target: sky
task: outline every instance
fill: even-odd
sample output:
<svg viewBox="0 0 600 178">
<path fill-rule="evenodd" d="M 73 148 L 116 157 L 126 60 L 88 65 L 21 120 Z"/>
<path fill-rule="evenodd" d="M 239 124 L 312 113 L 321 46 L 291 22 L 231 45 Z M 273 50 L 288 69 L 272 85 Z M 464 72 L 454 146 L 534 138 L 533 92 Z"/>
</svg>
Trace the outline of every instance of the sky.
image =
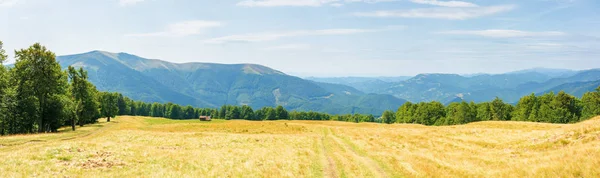
<svg viewBox="0 0 600 178">
<path fill-rule="evenodd" d="M 34 43 L 40 42 L 58 55 L 78 54 L 94 50 L 129 53 L 146 58 L 166 60 L 172 62 L 250 63 L 264 65 L 289 74 L 305 77 L 374 76 L 403 76 L 424 73 L 500 73 L 536 67 L 578 69 L 600 68 L 600 0 L 476 0 L 458 1 L 426 0 L 0 0 L 0 38 L 14 63 L 14 50 L 28 47 Z"/>
</svg>

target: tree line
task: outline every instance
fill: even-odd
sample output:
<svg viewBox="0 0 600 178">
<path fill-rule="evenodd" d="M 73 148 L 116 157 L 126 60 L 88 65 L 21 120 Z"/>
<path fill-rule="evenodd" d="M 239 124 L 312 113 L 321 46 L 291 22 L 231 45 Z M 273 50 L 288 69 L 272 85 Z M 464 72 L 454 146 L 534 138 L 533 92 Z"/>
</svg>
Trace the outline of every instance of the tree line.
<svg viewBox="0 0 600 178">
<path fill-rule="evenodd" d="M 549 93 L 539 96 L 533 94 L 520 98 L 519 102 L 514 106 L 504 102 L 499 97 L 490 102 L 476 103 L 472 102 L 468 103 L 464 101 L 451 103 L 446 106 L 437 101 L 431 102 L 412 103 L 408 102 L 402 105 L 396 112 L 390 111 L 385 111 L 381 118 L 383 123 L 408 123 L 428 125 L 454 125 L 480 121 L 524 121 L 554 123 L 570 123 L 579 122 L 600 115 L 600 86 L 593 92 L 586 92 L 581 99 L 577 98 L 562 91 L 557 94 Z"/>
</svg>

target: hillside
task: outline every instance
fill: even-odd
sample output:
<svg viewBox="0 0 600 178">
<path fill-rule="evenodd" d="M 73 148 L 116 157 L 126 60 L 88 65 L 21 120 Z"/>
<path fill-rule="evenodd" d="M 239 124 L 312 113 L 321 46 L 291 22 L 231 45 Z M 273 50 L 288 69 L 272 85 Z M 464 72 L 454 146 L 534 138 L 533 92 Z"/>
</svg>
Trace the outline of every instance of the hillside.
<svg viewBox="0 0 600 178">
<path fill-rule="evenodd" d="M 211 177 L 434 177 L 597 177 L 600 173 L 600 148 L 600 117 L 575 124 L 547 124 L 541 123 L 496 121 L 480 122 L 457 126 L 430 127 L 421 125 L 401 124 L 352 123 L 329 121 L 268 121 L 258 122 L 235 120 L 230 121 L 218 120 L 203 122 L 196 120 L 170 120 L 162 118 L 120 116 L 108 124 L 102 119 L 100 123 L 73 131 L 61 129 L 59 133 L 0 137 L 0 177 L 13 177 L 28 176 L 51 177 L 58 175 L 66 177 L 83 177 L 91 175 L 99 177 L 193 177 L 200 175 Z"/>
<path fill-rule="evenodd" d="M 88 53 L 64 56 L 59 56 L 57 59 L 64 68 L 70 65 L 84 68 L 89 71 L 90 81 L 96 85 L 99 90 L 120 92 L 133 99 L 149 102 L 172 102 L 185 105 L 192 105 L 200 107 L 218 107 L 224 104 L 241 105 L 249 105 L 256 109 L 267 106 L 274 106 L 281 105 L 291 110 L 309 110 L 327 112 L 335 114 L 351 111 L 371 111 L 364 114 L 380 114 L 384 109 L 395 108 L 404 103 L 404 100 L 398 99 L 388 95 L 365 95 L 350 87 L 343 88 L 326 86 L 296 77 L 287 75 L 279 71 L 263 66 L 251 64 L 178 63 L 172 63 L 160 60 L 148 59 L 125 53 L 112 53 L 100 51 L 93 51 Z M 379 104 L 357 102 L 359 97 L 367 101 L 373 98 L 384 98 L 389 97 L 387 102 Z M 345 91 L 353 93 L 348 96 Z"/>
</svg>

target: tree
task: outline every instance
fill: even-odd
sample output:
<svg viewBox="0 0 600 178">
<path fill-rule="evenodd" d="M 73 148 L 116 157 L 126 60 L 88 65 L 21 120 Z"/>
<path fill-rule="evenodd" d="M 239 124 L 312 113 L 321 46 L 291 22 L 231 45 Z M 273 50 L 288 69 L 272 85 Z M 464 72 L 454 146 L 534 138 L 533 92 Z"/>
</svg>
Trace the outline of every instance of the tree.
<svg viewBox="0 0 600 178">
<path fill-rule="evenodd" d="M 3 43 L 4 42 L 0 41 L 0 135 L 4 135 L 6 132 L 9 118 L 11 118 L 9 115 L 11 114 L 9 109 L 9 105 L 14 102 L 8 103 L 13 99 L 9 99 L 9 94 L 8 90 L 10 87 L 9 88 L 8 78 L 9 78 L 7 69 L 4 65 L 4 61 L 6 61 L 7 57 L 3 48 Z"/>
<path fill-rule="evenodd" d="M 127 102 L 125 98 L 122 94 L 119 93 L 117 97 L 117 104 L 119 115 L 126 115 L 131 114 L 129 109 L 127 109 Z"/>
<path fill-rule="evenodd" d="M 406 102 L 397 110 L 396 115 L 396 122 L 403 123 L 414 123 L 414 121 L 415 121 L 413 117 L 414 111 L 416 105 L 410 102 Z"/>
<path fill-rule="evenodd" d="M 513 111 L 513 116 L 511 120 L 520 121 L 527 121 L 531 117 L 530 116 L 534 111 L 537 100 L 535 94 L 530 94 L 532 95 L 522 97 L 517 104 L 514 113 Z"/>
<path fill-rule="evenodd" d="M 232 119 L 240 119 L 240 116 L 241 112 L 239 107 L 235 106 L 230 106 L 227 110 L 225 117 L 225 119 L 229 120 Z"/>
<path fill-rule="evenodd" d="M 274 109 L 269 107 L 265 108 L 265 116 L 264 120 L 276 120 L 276 113 Z"/>
<path fill-rule="evenodd" d="M 191 106 L 190 105 L 186 106 L 183 110 L 183 118 L 186 119 L 191 119 L 196 118 L 196 116 L 194 108 Z"/>
<path fill-rule="evenodd" d="M 552 112 L 552 116 L 551 123 L 568 123 L 572 122 L 579 121 L 580 114 L 579 113 L 579 109 L 576 103 L 576 99 L 574 96 L 567 94 L 563 91 L 560 91 L 553 99 L 550 104 L 551 106 Z"/>
<path fill-rule="evenodd" d="M 101 113 L 102 117 L 106 117 L 107 118 L 107 122 L 110 122 L 111 117 L 115 118 L 118 113 L 119 115 L 119 109 L 118 105 L 119 95 L 121 94 L 115 93 L 104 92 L 102 93 L 101 94 Z"/>
<path fill-rule="evenodd" d="M 181 107 L 179 105 L 175 104 L 171 104 L 169 108 L 167 110 L 167 117 L 173 119 L 181 119 L 182 111 Z M 141 109 L 143 113 L 144 108 L 142 102 L 142 106 Z"/>
<path fill-rule="evenodd" d="M 250 120 L 254 120 L 255 118 L 254 112 L 252 108 L 250 106 L 244 105 L 242 106 L 241 115 L 241 119 Z"/>
<path fill-rule="evenodd" d="M 477 120 L 482 121 L 487 121 L 492 120 L 491 112 L 490 107 L 490 103 L 486 102 L 482 103 L 479 103 L 477 106 Z"/>
<path fill-rule="evenodd" d="M 396 121 L 394 112 L 387 110 L 385 111 L 384 111 L 381 117 L 383 123 L 390 124 L 395 122 Z"/>
<path fill-rule="evenodd" d="M 510 120 L 510 114 L 512 109 L 510 105 L 505 104 L 500 98 L 497 97 L 490 103 L 490 107 L 491 119 L 497 121 L 501 121 Z"/>
<path fill-rule="evenodd" d="M 287 110 L 280 105 L 276 107 L 275 112 L 275 116 L 276 114 L 275 119 L 278 120 L 287 120 L 288 118 L 288 114 Z"/>
<path fill-rule="evenodd" d="M 582 112 L 580 121 L 584 120 L 600 115 L 600 85 L 596 90 L 595 92 L 588 92 L 584 94 L 581 100 L 582 104 Z"/>
<path fill-rule="evenodd" d="M 223 119 L 225 119 L 225 116 L 227 112 L 227 107 L 228 106 L 225 105 L 221 106 L 221 107 L 218 113 L 218 118 Z"/>
<path fill-rule="evenodd" d="M 68 76 L 71 82 L 69 87 L 72 99 L 78 111 L 77 116 L 71 119 L 76 119 L 80 126 L 91 123 L 95 122 L 100 114 L 98 100 L 99 100 L 98 93 L 94 85 L 90 83 L 87 79 L 88 77 L 87 72 L 80 68 L 77 71 L 74 67 L 70 66 L 68 68 Z"/>
<path fill-rule="evenodd" d="M 53 104 L 51 100 L 66 94 L 67 78 L 65 74 L 61 71 L 61 67 L 56 60 L 55 54 L 40 44 L 36 43 L 28 48 L 15 51 L 16 61 L 14 69 L 15 73 L 16 86 L 17 90 L 18 107 L 24 109 L 19 113 L 27 113 L 23 120 L 31 120 L 27 123 L 34 125 L 27 126 L 27 132 L 33 132 L 35 128 L 39 132 L 55 132 L 59 128 L 51 124 L 60 119 L 60 115 L 58 115 L 64 108 L 49 106 Z"/>
</svg>

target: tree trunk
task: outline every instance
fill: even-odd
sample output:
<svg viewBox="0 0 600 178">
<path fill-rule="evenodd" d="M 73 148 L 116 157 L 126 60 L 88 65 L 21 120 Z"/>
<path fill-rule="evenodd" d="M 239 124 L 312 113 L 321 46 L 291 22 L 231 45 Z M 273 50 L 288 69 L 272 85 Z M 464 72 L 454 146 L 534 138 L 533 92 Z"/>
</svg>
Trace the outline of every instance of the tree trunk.
<svg viewBox="0 0 600 178">
<path fill-rule="evenodd" d="M 74 131 L 76 130 L 76 124 L 75 119 L 72 119 L 72 123 L 71 124 L 73 132 Z"/>
<path fill-rule="evenodd" d="M 107 118 L 107 122 L 110 122 L 111 117 L 110 116 Z"/>
</svg>

